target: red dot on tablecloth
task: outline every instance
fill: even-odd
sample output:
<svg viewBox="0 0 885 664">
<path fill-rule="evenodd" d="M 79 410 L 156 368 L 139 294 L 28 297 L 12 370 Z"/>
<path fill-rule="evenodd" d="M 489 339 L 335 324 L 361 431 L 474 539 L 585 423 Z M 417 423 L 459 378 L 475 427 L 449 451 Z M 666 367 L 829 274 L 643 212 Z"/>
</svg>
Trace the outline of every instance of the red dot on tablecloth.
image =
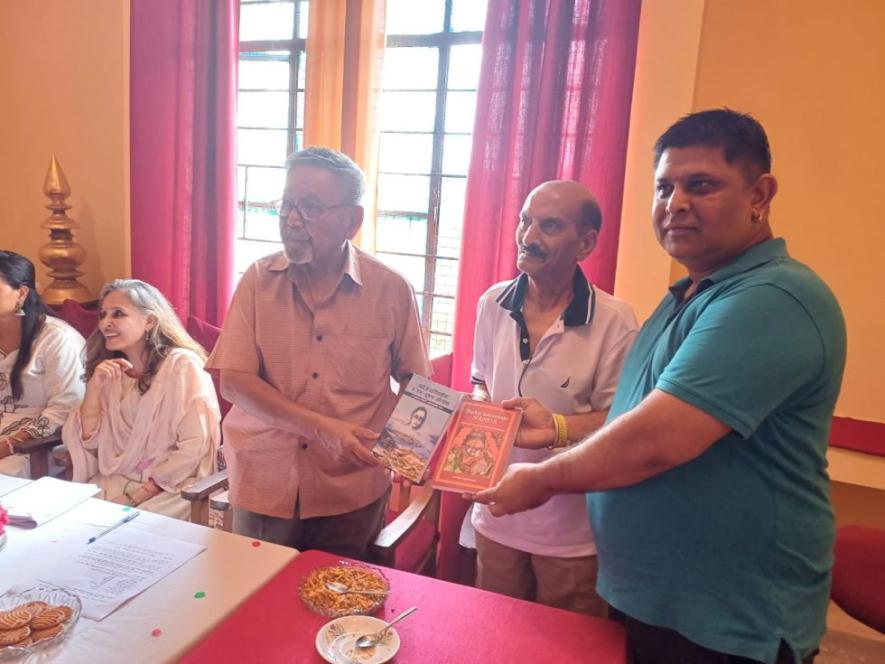
<svg viewBox="0 0 885 664">
<path fill-rule="evenodd" d="M 261 542 L 257 540 L 253 541 L 252 540 L 251 544 L 253 547 L 257 547 L 261 546 Z"/>
<path fill-rule="evenodd" d="M 162 631 L 160 628 L 156 628 L 151 631 L 151 635 L 154 637 L 158 637 L 162 635 Z"/>
</svg>

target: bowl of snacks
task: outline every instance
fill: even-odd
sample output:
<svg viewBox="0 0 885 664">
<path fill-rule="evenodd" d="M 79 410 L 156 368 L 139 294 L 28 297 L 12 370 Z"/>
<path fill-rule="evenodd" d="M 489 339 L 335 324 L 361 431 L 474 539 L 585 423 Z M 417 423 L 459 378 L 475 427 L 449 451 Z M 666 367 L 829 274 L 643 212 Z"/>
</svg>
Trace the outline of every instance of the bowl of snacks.
<svg viewBox="0 0 885 664">
<path fill-rule="evenodd" d="M 352 615 L 369 615 L 378 610 L 383 604 L 390 589 L 389 582 L 379 570 L 360 564 L 342 562 L 336 565 L 317 568 L 308 573 L 302 580 L 299 591 L 300 597 L 311 611 L 330 618 Z"/>
<path fill-rule="evenodd" d="M 9 591 L 0 597 L 0 659 L 17 659 L 31 653 L 51 649 L 65 639 L 79 619 L 82 607 L 78 597 L 61 588 L 39 586 L 20 591 Z"/>
</svg>

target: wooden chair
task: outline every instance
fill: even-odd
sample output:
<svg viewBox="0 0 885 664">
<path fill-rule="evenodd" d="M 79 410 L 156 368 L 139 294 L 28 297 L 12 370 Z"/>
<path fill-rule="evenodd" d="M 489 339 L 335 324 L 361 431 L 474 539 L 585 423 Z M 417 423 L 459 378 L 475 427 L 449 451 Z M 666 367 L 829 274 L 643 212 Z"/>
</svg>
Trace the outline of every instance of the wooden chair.
<svg viewBox="0 0 885 664">
<path fill-rule="evenodd" d="M 405 571 L 433 576 L 435 572 L 437 544 L 439 540 L 438 524 L 440 492 L 428 487 L 408 487 L 395 482 L 388 509 L 386 524 L 369 548 L 371 562 Z M 230 531 L 232 527 L 232 511 L 229 504 L 227 471 L 225 470 L 197 482 L 180 495 L 191 503 L 191 522 L 209 526 L 209 508 L 221 511 L 223 515 L 222 529 Z"/>
<path fill-rule="evenodd" d="M 62 444 L 60 431 L 48 436 L 29 440 L 15 445 L 17 451 L 28 455 L 30 464 L 30 473 L 31 479 L 38 479 L 49 474 L 49 467 L 50 455 L 54 448 Z"/>
</svg>

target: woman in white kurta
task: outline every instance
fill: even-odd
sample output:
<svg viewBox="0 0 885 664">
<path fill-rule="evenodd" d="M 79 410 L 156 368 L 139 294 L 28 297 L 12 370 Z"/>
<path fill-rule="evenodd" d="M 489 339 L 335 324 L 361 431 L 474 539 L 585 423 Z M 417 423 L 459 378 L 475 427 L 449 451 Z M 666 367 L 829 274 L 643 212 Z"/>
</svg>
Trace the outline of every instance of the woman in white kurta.
<svg viewBox="0 0 885 664">
<path fill-rule="evenodd" d="M 41 300 L 36 290 L 34 266 L 28 259 L 12 252 L 0 251 L 0 473 L 22 477 L 30 477 L 29 456 L 17 452 L 15 446 L 30 439 L 45 437 L 59 430 L 71 410 L 83 399 L 84 389 L 82 355 L 84 340 L 77 331 L 53 315 Z"/>
<path fill-rule="evenodd" d="M 203 368 L 206 352 L 187 334 L 168 302 L 156 288 L 138 280 L 117 280 L 103 287 L 100 297 L 98 329 L 87 340 L 86 374 L 88 379 L 83 403 L 72 412 L 63 429 L 63 439 L 71 454 L 74 481 L 95 482 L 101 489 L 103 498 L 179 518 L 188 518 L 188 503 L 180 497 L 180 491 L 198 479 L 213 473 L 220 436 L 220 414 L 213 382 Z"/>
</svg>

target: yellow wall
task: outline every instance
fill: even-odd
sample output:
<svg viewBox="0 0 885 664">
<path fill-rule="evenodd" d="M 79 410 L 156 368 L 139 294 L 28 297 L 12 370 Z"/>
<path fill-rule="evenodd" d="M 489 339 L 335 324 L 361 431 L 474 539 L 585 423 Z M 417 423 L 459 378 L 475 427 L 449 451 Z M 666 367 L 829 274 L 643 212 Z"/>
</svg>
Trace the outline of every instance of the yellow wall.
<svg viewBox="0 0 885 664">
<path fill-rule="evenodd" d="M 655 240 L 652 230 L 650 214 L 653 188 L 652 147 L 657 137 L 678 117 L 692 110 L 699 45 L 701 34 L 704 0 L 644 0 L 641 13 L 625 175 L 625 181 L 615 294 L 631 303 L 640 321 L 646 319 L 657 304 L 670 280 L 671 261 Z"/>
<path fill-rule="evenodd" d="M 885 42 L 881 37 L 885 19 L 885 1 L 855 0 L 835 6 L 827 0 L 705 0 L 697 64 L 686 62 L 686 53 L 698 39 L 694 19 L 699 3 L 694 0 L 644 0 L 640 37 L 640 59 L 631 125 L 631 144 L 636 131 L 642 132 L 644 168 L 628 169 L 624 205 L 624 240 L 619 257 L 618 294 L 632 300 L 640 316 L 646 315 L 673 274 L 660 266 L 660 258 L 647 258 L 655 249 L 648 220 L 651 195 L 651 169 L 646 156 L 656 133 L 667 126 L 657 121 L 667 112 L 671 121 L 684 111 L 726 106 L 752 113 L 766 126 L 772 144 L 773 170 L 782 185 L 773 206 L 772 221 L 776 234 L 786 237 L 792 254 L 815 269 L 833 289 L 845 312 L 849 330 L 849 355 L 838 415 L 885 422 L 885 349 L 877 340 L 885 323 L 885 290 L 881 265 L 885 242 L 881 194 L 885 177 L 885 92 L 880 73 L 885 70 Z M 647 278 L 634 268 L 649 261 L 655 266 Z M 629 235 L 633 225 L 649 238 L 640 242 Z M 694 91 L 689 109 L 682 103 L 690 86 Z"/>
<path fill-rule="evenodd" d="M 39 288 L 49 284 L 37 258 L 38 248 L 48 240 L 47 231 L 39 226 L 49 214 L 44 206 L 48 200 L 42 193 L 43 180 L 53 151 L 57 156 L 72 188 L 69 215 L 82 226 L 74 235 L 88 252 L 82 282 L 96 294 L 104 280 L 129 275 L 129 162 L 128 144 L 129 0 L 5 0 L 0 5 L 0 154 L 0 247 L 20 252 L 38 263 Z"/>
</svg>

